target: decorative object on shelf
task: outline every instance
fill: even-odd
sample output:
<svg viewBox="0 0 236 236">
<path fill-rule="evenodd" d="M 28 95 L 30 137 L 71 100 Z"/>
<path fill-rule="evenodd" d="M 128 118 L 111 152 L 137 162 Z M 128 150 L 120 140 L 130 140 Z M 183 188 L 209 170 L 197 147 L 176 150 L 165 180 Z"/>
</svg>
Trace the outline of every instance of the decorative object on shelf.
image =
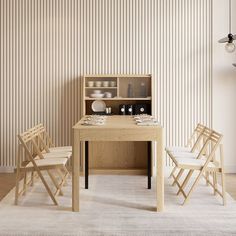
<svg viewBox="0 0 236 236">
<path fill-rule="evenodd" d="M 102 85 L 102 81 L 95 81 L 95 87 L 101 87 Z"/>
<path fill-rule="evenodd" d="M 134 94 L 133 93 L 133 87 L 131 83 L 128 84 L 127 97 L 132 98 Z"/>
<path fill-rule="evenodd" d="M 226 43 L 225 47 L 226 51 L 230 53 L 234 52 L 236 48 L 234 42 L 232 41 L 236 40 L 236 33 L 234 36 L 231 32 L 231 0 L 229 0 L 229 33 L 227 37 L 223 38 L 218 41 L 220 43 Z"/>
<path fill-rule="evenodd" d="M 94 81 L 88 81 L 87 84 L 88 87 L 94 87 Z"/>
<path fill-rule="evenodd" d="M 103 98 L 105 94 L 100 92 L 102 91 L 100 90 L 93 90 L 93 93 L 91 94 L 90 95 L 91 98 Z"/>
<path fill-rule="evenodd" d="M 93 98 L 103 98 L 104 96 L 105 95 L 101 93 L 99 94 L 90 94 L 90 97 Z"/>
<path fill-rule="evenodd" d="M 91 106 L 93 112 L 104 112 L 106 108 L 106 105 L 104 101 L 100 100 L 97 100 L 93 102 Z"/>
<path fill-rule="evenodd" d="M 105 97 L 106 98 L 112 98 L 112 93 L 110 92 L 106 92 L 104 93 Z"/>
<path fill-rule="evenodd" d="M 114 81 L 109 81 L 110 88 L 111 87 L 116 87 L 116 82 Z"/>
<path fill-rule="evenodd" d="M 147 90 L 146 83 L 142 82 L 140 85 L 140 97 L 143 98 L 147 97 Z"/>
<path fill-rule="evenodd" d="M 145 104 L 135 104 L 134 107 L 134 114 L 136 115 L 143 114 L 147 114 L 148 113 L 147 110 L 147 105 Z"/>
<path fill-rule="evenodd" d="M 109 81 L 103 81 L 102 84 L 103 87 L 109 87 Z"/>
<path fill-rule="evenodd" d="M 111 115 L 112 111 L 112 108 L 110 107 L 106 107 L 105 111 L 106 115 Z"/>
<path fill-rule="evenodd" d="M 126 115 L 126 105 L 125 104 L 121 104 L 120 106 L 119 104 L 119 114 L 122 115 Z"/>
<path fill-rule="evenodd" d="M 134 105 L 130 104 L 126 106 L 126 110 L 127 108 L 126 113 L 128 115 L 133 115 L 133 106 Z"/>
</svg>

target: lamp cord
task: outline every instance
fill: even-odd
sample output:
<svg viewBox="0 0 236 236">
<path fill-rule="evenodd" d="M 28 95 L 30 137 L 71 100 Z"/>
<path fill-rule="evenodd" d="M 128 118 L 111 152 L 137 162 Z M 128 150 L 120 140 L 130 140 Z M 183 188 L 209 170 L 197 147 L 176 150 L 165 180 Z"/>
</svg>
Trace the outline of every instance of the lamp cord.
<svg viewBox="0 0 236 236">
<path fill-rule="evenodd" d="M 231 33 L 231 0 L 229 0 L 229 33 Z"/>
</svg>

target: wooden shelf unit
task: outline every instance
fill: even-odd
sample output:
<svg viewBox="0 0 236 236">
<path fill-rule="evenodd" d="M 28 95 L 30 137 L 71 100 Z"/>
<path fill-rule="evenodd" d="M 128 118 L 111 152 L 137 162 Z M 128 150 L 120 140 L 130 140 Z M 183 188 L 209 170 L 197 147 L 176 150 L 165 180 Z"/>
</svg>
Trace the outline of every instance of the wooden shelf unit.
<svg viewBox="0 0 236 236">
<path fill-rule="evenodd" d="M 81 116 L 93 114 L 91 106 L 94 100 L 101 100 L 105 102 L 107 107 L 112 107 L 112 113 L 116 115 L 119 114 L 119 105 L 124 104 L 147 104 L 150 108 L 150 113 L 152 113 L 152 80 L 151 75 L 85 75 L 81 81 Z M 147 142 L 90 142 L 89 147 L 89 157 L 90 173 L 99 174 L 131 174 L 135 175 L 146 174 L 147 162 Z M 95 86 L 96 81 L 110 81 L 115 81 L 117 86 L 110 87 L 96 86 L 91 87 L 87 85 L 89 81 L 93 81 Z M 107 91 L 112 92 L 112 98 L 91 98 L 90 95 L 93 91 L 99 89 L 102 93 Z M 146 97 L 140 97 L 140 89 L 141 83 L 144 83 L 146 88 Z M 132 84 L 134 97 L 128 97 L 128 84 Z M 84 151 L 82 146 L 82 156 L 84 157 Z M 81 163 L 85 163 L 83 158 Z"/>
</svg>

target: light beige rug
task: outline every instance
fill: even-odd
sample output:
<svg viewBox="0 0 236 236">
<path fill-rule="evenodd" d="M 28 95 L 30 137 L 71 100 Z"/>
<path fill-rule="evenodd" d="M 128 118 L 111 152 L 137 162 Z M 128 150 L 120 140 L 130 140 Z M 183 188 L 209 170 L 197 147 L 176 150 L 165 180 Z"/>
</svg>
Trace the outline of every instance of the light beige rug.
<svg viewBox="0 0 236 236">
<path fill-rule="evenodd" d="M 147 235 L 236 235 L 236 205 L 234 200 L 227 194 L 227 206 L 222 206 L 222 202 L 220 198 L 214 196 L 211 188 L 206 186 L 203 180 L 194 193 L 188 205 L 180 206 L 183 200 L 182 196 L 176 196 L 176 187 L 170 187 L 170 180 L 165 179 L 165 211 L 162 213 L 155 212 L 155 181 L 153 178 L 153 190 L 146 190 L 146 184 L 147 180 L 145 176 L 107 176 L 90 176 L 90 186 L 89 190 L 84 190 L 84 179 L 81 177 L 81 211 L 78 213 L 71 212 L 71 182 L 64 190 L 64 196 L 58 197 L 60 204 L 58 207 L 53 205 L 40 181 L 38 181 L 34 187 L 30 189 L 26 196 L 21 197 L 19 206 L 13 205 L 14 199 L 13 192 L 9 194 L 0 204 L 0 235 L 80 235 L 138 235 L 136 236 Z"/>
</svg>

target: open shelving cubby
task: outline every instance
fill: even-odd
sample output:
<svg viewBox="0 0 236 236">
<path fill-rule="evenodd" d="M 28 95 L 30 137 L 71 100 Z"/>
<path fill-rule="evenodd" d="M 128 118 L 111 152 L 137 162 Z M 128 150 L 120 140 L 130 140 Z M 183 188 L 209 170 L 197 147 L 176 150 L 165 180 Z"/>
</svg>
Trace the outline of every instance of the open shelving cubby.
<svg viewBox="0 0 236 236">
<path fill-rule="evenodd" d="M 152 80 L 151 75 L 85 75 L 82 80 L 81 87 L 81 116 L 94 114 L 92 107 L 92 103 L 96 100 L 100 100 L 104 101 L 107 107 L 111 107 L 113 115 L 119 115 L 119 105 L 130 105 L 145 104 L 148 109 L 148 113 L 152 115 Z M 145 174 L 147 171 L 147 142 L 90 142 L 89 147 L 90 169 L 90 173 L 101 174 Z M 111 97 L 107 98 L 105 97 L 100 98 L 92 97 L 97 89 L 102 95 L 106 92 L 111 93 Z M 132 94 L 127 90 L 130 85 L 132 89 Z M 84 157 L 82 161 L 83 164 Z"/>
</svg>

